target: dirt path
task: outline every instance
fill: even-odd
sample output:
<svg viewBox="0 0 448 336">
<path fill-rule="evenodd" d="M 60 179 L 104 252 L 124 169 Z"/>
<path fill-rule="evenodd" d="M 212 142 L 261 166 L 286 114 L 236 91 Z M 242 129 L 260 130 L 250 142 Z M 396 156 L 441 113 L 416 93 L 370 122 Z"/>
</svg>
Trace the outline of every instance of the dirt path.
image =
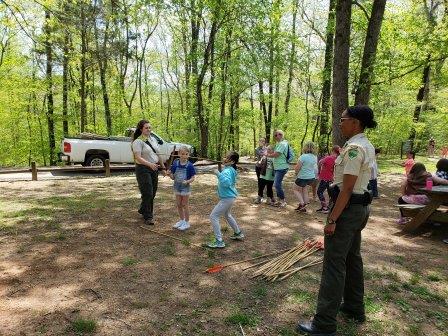
<svg viewBox="0 0 448 336">
<path fill-rule="evenodd" d="M 256 182 L 254 173 L 242 173 L 238 187 L 241 194 L 234 209 L 234 214 L 248 237 L 245 242 L 233 242 L 227 239 L 228 248 L 218 251 L 199 249 L 143 230 L 138 226 L 143 222 L 136 211 L 139 200 L 135 178 L 131 176 L 74 180 L 0 183 L 0 335 L 76 335 L 94 328 L 97 335 L 240 335 L 239 323 L 247 335 L 295 335 L 294 328 L 297 320 L 307 319 L 313 315 L 320 277 L 321 265 L 301 272 L 283 282 L 272 283 L 250 278 L 251 273 L 241 271 L 245 264 L 229 268 L 211 276 L 203 271 L 212 264 L 235 261 L 290 247 L 307 237 L 321 236 L 324 216 L 311 210 L 306 214 L 295 213 L 291 189 L 293 177 L 288 175 L 286 186 L 290 203 L 285 210 L 253 204 Z M 448 237 L 448 228 L 428 226 L 424 232 L 414 236 L 403 236 L 395 221 L 398 213 L 393 205 L 397 199 L 398 175 L 383 175 L 380 179 L 381 200 L 375 201 L 367 228 L 363 232 L 363 250 L 366 280 L 366 301 L 368 320 L 362 327 L 341 321 L 340 335 L 445 335 L 448 328 L 448 266 L 447 247 L 440 239 Z M 216 201 L 215 176 L 202 173 L 194 184 L 191 202 L 192 226 L 188 232 L 177 232 L 170 227 L 177 219 L 169 180 L 161 178 L 156 204 L 157 218 L 156 229 L 199 244 L 212 237 L 208 216 Z M 317 209 L 319 204 L 313 203 L 310 209 Z M 224 236 L 232 233 L 225 228 Z"/>
</svg>

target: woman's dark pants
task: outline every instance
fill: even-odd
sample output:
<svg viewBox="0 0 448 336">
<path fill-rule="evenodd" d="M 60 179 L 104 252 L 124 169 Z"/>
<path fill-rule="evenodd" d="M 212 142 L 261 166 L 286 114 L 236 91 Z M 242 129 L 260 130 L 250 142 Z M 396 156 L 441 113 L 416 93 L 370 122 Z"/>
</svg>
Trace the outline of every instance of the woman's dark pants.
<svg viewBox="0 0 448 336">
<path fill-rule="evenodd" d="M 148 167 L 140 164 L 136 164 L 135 172 L 138 185 L 141 195 L 141 199 L 142 199 L 139 211 L 143 216 L 145 220 L 153 220 L 153 208 L 154 198 L 156 194 L 158 183 L 158 171 L 154 171 Z"/>
</svg>

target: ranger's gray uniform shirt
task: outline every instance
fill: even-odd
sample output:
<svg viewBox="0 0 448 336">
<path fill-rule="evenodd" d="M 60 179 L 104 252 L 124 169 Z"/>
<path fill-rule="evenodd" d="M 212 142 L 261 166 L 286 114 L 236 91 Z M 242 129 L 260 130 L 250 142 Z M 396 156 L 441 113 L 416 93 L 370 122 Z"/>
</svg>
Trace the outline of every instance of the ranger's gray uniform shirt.
<svg viewBox="0 0 448 336">
<path fill-rule="evenodd" d="M 155 164 L 159 162 L 159 157 L 153 150 L 150 146 L 145 143 L 142 139 L 138 138 L 132 142 L 132 150 L 134 154 L 138 154 L 145 160 L 151 163 L 155 163 Z M 150 136 L 148 139 L 155 151 L 157 152 L 159 151 L 159 147 L 157 142 L 154 138 Z"/>
</svg>

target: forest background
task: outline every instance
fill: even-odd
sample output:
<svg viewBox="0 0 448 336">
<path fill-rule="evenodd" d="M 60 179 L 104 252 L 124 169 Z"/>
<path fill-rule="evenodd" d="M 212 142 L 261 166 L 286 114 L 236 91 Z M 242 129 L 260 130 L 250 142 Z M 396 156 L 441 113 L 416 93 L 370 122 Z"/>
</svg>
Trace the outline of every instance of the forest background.
<svg viewBox="0 0 448 336">
<path fill-rule="evenodd" d="M 252 153 L 259 137 L 265 136 L 272 142 L 272 130 L 280 127 L 297 152 L 306 140 L 317 141 L 321 154 L 333 143 L 342 143 L 338 126 L 340 113 L 350 104 L 368 104 L 374 109 L 379 126 L 368 134 L 372 142 L 386 154 L 398 154 L 404 140 L 411 139 L 415 150 L 425 151 L 429 138 L 434 137 L 437 147 L 448 146 L 448 67 L 445 61 L 448 56 L 448 0 L 391 0 L 357 1 L 335 0 L 323 1 L 303 0 L 90 0 L 0 0 L 0 166 L 24 166 L 35 160 L 42 165 L 55 164 L 62 137 L 87 132 L 109 135 L 120 135 L 142 118 L 149 119 L 155 131 L 166 139 L 194 144 L 201 156 L 220 158 L 227 149 L 233 148 L 244 154 Z"/>
</svg>

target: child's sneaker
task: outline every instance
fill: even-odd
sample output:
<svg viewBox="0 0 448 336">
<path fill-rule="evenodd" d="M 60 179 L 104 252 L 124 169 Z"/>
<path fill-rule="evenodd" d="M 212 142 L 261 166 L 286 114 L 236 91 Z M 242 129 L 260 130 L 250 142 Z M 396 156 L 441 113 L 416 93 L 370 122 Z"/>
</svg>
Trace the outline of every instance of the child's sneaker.
<svg viewBox="0 0 448 336">
<path fill-rule="evenodd" d="M 254 202 L 254 204 L 260 204 L 262 202 L 262 198 L 259 196 L 258 195 Z"/>
<path fill-rule="evenodd" d="M 173 228 L 179 229 L 179 226 L 180 228 L 183 224 L 184 220 L 181 220 L 177 222 L 173 225 Z"/>
<path fill-rule="evenodd" d="M 182 231 L 189 229 L 187 228 L 190 228 L 190 226 L 189 222 L 188 222 L 184 220 L 182 224 L 177 228 Z"/>
<path fill-rule="evenodd" d="M 397 224 L 399 224 L 403 225 L 409 222 L 410 220 L 409 218 L 405 217 L 401 217 L 397 220 Z"/>
<path fill-rule="evenodd" d="M 234 233 L 231 237 L 230 235 L 230 239 L 234 240 L 238 240 L 240 241 L 244 240 L 245 237 L 243 233 L 242 232 L 241 230 L 239 233 Z"/>
<path fill-rule="evenodd" d="M 211 248 L 224 248 L 225 246 L 225 245 L 224 241 L 220 241 L 215 239 L 213 242 L 206 243 L 206 245 L 204 246 Z"/>
<path fill-rule="evenodd" d="M 276 206 L 279 207 L 283 208 L 287 206 L 287 205 L 286 201 L 278 201 L 277 203 L 276 201 Z"/>
<path fill-rule="evenodd" d="M 275 199 L 269 199 L 269 197 L 266 201 L 267 206 L 268 205 L 272 205 L 275 204 Z"/>
</svg>

